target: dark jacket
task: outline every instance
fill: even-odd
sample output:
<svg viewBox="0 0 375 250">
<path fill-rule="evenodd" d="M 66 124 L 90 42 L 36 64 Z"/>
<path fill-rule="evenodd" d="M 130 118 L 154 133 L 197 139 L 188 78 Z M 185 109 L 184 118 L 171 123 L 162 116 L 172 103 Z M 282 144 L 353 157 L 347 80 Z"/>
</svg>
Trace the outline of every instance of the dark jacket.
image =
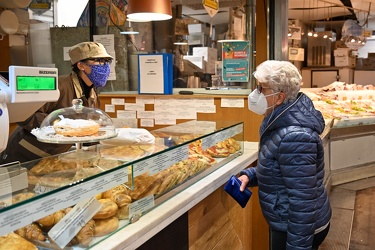
<svg viewBox="0 0 375 250">
<path fill-rule="evenodd" d="M 260 130 L 260 144 L 257 167 L 243 170 L 240 174 L 245 174 L 250 178 L 249 186 L 259 186 L 259 198 L 262 211 L 270 227 L 275 230 L 287 233 L 287 249 L 299 250 L 306 249 L 311 249 L 315 230 L 327 224 L 331 217 L 331 208 L 323 182 L 324 178 L 324 150 L 320 136 L 324 129 L 325 123 L 321 113 L 315 109 L 311 100 L 304 93 L 299 93 L 296 100 L 290 103 L 279 106 L 273 112 L 263 120 Z"/>
<path fill-rule="evenodd" d="M 16 161 L 24 162 L 66 152 L 71 148 L 72 144 L 54 144 L 39 142 L 36 137 L 29 132 L 35 128 L 39 128 L 45 117 L 50 113 L 56 110 L 63 108 L 72 107 L 72 99 L 81 98 L 84 100 L 83 105 L 93 107 L 98 107 L 98 98 L 94 89 L 91 89 L 90 96 L 88 99 L 84 97 L 83 91 L 78 79 L 78 77 L 74 72 L 69 75 L 59 76 L 58 81 L 58 86 L 60 93 L 59 99 L 55 102 L 50 102 L 46 103 L 38 110 L 26 120 L 23 122 L 19 122 L 9 138 L 7 147 L 0 155 L 0 165 L 3 164 Z"/>
</svg>

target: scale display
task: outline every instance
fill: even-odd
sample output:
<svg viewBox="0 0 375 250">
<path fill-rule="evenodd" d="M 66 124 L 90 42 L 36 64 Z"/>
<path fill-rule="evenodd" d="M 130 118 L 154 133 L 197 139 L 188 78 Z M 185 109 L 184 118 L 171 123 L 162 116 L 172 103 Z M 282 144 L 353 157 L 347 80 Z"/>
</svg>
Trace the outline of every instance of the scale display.
<svg viewBox="0 0 375 250">
<path fill-rule="evenodd" d="M 34 76 L 17 76 L 16 79 L 16 87 L 17 91 L 35 91 L 52 90 L 56 90 L 56 78 L 54 77 Z"/>
</svg>

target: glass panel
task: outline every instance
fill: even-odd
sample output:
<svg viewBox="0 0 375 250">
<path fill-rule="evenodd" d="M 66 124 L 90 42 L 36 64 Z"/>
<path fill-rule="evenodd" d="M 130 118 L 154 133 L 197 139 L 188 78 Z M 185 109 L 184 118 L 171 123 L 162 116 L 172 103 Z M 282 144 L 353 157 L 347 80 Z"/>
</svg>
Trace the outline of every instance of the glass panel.
<svg viewBox="0 0 375 250">
<path fill-rule="evenodd" d="M 197 181 L 209 174 L 243 153 L 243 122 L 191 121 L 150 132 L 155 138 L 155 143 L 147 144 L 116 145 L 98 144 L 38 160 L 17 164 L 2 168 L 0 174 L 1 186 L 7 187 L 2 190 L 0 201 L 0 235 L 4 234 L 30 224 L 37 220 L 59 211 L 64 208 L 71 207 L 82 201 L 88 200 L 94 197 L 98 199 L 112 199 L 116 204 L 121 217 L 119 227 L 123 227 Z M 101 239 L 95 238 L 91 244 L 95 244 Z M 23 182 L 24 186 L 15 185 Z"/>
</svg>

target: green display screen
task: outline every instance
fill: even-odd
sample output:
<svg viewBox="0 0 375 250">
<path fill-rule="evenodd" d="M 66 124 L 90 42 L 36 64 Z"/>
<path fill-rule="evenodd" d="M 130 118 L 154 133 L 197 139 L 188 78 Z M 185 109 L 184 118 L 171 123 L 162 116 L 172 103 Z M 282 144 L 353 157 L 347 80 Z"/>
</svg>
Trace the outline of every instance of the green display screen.
<svg viewBox="0 0 375 250">
<path fill-rule="evenodd" d="M 40 76 L 17 76 L 16 87 L 17 85 L 17 91 L 35 91 L 52 90 L 56 90 L 56 77 Z"/>
</svg>

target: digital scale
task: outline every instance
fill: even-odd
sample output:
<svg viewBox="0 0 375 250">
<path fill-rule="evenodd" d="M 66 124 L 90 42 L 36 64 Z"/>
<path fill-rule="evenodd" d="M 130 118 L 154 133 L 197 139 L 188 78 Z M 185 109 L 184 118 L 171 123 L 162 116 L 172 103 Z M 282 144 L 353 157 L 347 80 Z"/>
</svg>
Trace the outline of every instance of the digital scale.
<svg viewBox="0 0 375 250">
<path fill-rule="evenodd" d="M 58 72 L 57 68 L 28 67 L 24 66 L 9 66 L 9 80 L 0 75 L 0 154 L 6 147 L 8 142 L 9 132 L 9 124 L 26 120 L 31 115 L 47 102 L 52 102 L 58 100 L 60 93 L 58 89 Z M 0 168 L 0 186 L 2 187 L 0 191 L 0 196 L 6 195 L 24 188 L 28 186 L 26 169 L 21 168 L 19 164 L 6 167 Z"/>
<path fill-rule="evenodd" d="M 6 148 L 9 132 L 9 124 L 26 120 L 27 118 L 47 102 L 50 102 L 58 100 L 60 94 L 58 88 L 58 69 L 56 68 L 35 67 L 23 66 L 9 66 L 9 81 L 6 79 L 0 76 L 0 127 L 1 125 L 0 152 L 1 152 Z"/>
</svg>

